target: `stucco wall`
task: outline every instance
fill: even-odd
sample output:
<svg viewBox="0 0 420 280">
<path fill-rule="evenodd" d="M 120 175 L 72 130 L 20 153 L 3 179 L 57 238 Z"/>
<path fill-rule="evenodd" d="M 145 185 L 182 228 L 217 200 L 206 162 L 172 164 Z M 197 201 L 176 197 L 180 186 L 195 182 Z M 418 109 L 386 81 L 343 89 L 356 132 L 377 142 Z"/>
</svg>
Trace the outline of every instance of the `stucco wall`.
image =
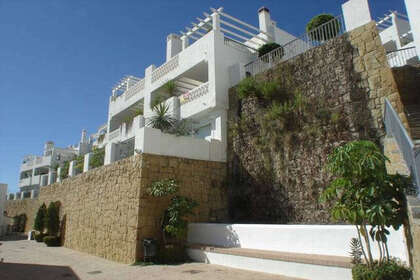
<svg viewBox="0 0 420 280">
<path fill-rule="evenodd" d="M 161 217 L 169 202 L 168 198 L 154 198 L 147 194 L 147 190 L 152 182 L 161 179 L 174 178 L 178 180 L 181 194 L 191 197 L 199 203 L 192 221 L 220 221 L 226 217 L 226 196 L 223 191 L 226 172 L 226 164 L 220 163 L 154 155 L 142 154 L 121 160 L 109 165 L 94 169 L 82 174 L 68 178 L 59 183 L 54 184 L 41 188 L 38 200 L 24 200 L 8 201 L 7 211 L 12 215 L 24 213 L 28 216 L 27 230 L 32 228 L 34 217 L 39 205 L 44 202 L 48 205 L 52 200 L 61 202 L 60 215 L 64 246 L 115 261 L 126 263 L 132 263 L 142 257 L 142 240 L 147 237 L 159 239 L 161 235 L 160 228 Z"/>
</svg>

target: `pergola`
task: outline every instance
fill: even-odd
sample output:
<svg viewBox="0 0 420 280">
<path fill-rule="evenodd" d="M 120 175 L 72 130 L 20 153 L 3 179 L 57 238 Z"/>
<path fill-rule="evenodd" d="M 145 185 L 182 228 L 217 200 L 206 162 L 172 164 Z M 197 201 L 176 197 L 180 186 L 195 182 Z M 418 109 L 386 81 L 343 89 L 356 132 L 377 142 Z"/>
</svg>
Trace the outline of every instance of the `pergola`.
<svg viewBox="0 0 420 280">
<path fill-rule="evenodd" d="M 213 29 L 218 29 L 224 33 L 225 38 L 249 48 L 253 49 L 257 49 L 264 44 L 273 41 L 272 35 L 254 26 L 232 16 L 224 12 L 224 7 L 217 8 L 219 9 L 210 8 L 212 14 L 205 12 L 203 14 L 205 18 L 196 18 L 197 22 L 192 22 L 192 27 L 185 27 L 186 31 L 180 31 L 184 49 L 188 44 L 188 39 L 198 40 Z"/>
</svg>

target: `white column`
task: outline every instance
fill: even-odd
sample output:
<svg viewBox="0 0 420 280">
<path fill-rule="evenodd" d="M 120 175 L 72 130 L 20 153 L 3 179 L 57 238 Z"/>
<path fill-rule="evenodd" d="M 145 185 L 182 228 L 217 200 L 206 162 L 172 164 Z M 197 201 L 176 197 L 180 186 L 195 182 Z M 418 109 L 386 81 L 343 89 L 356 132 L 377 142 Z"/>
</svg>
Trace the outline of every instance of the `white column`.
<svg viewBox="0 0 420 280">
<path fill-rule="evenodd" d="M 61 167 L 58 167 L 57 172 L 57 179 L 56 177 L 57 181 L 57 182 L 61 182 L 61 174 L 62 170 Z"/>
<path fill-rule="evenodd" d="M 220 15 L 218 13 L 214 12 L 211 16 L 212 16 L 212 20 L 213 30 L 218 31 L 220 30 Z"/>
<path fill-rule="evenodd" d="M 155 65 L 150 65 L 145 71 L 145 87 L 144 106 L 144 115 L 149 116 L 152 112 L 151 107 L 150 109 L 151 103 L 151 92 L 149 89 L 151 88 L 152 84 L 152 74 L 155 69 L 156 69 Z"/>
<path fill-rule="evenodd" d="M 89 164 L 92 153 L 88 153 L 84 155 L 84 159 L 83 172 L 87 172 L 89 169 Z"/>
<path fill-rule="evenodd" d="M 121 137 L 125 137 L 126 135 L 126 124 L 124 121 L 120 127 L 120 131 Z"/>
<path fill-rule="evenodd" d="M 107 143 L 105 147 L 105 152 L 104 165 L 106 165 L 110 164 L 116 160 L 116 156 L 118 147 L 117 144 L 113 143 Z"/>
<path fill-rule="evenodd" d="M 397 36 L 396 41 L 395 39 L 396 47 L 397 49 L 401 49 L 401 45 L 400 34 L 401 36 L 400 27 L 399 29 L 400 25 L 399 20 L 396 13 L 393 12 L 391 15 L 392 22 L 392 26 L 395 31 L 394 31 Z M 405 61 L 404 62 L 405 64 Z"/>
<path fill-rule="evenodd" d="M 30 198 L 33 199 L 35 198 L 35 190 L 31 190 L 31 193 Z"/>
<path fill-rule="evenodd" d="M 54 178 L 55 179 L 54 177 L 55 173 L 52 168 L 49 168 L 48 179 L 48 185 L 50 185 L 54 183 L 55 182 Z"/>
<path fill-rule="evenodd" d="M 179 36 L 175 34 L 169 34 L 167 37 L 167 42 L 166 57 L 166 61 L 168 61 L 177 54 L 182 51 L 182 42 Z"/>
<path fill-rule="evenodd" d="M 76 168 L 75 170 L 76 161 L 71 161 L 69 165 L 69 171 L 68 176 L 71 177 L 76 175 Z"/>
<path fill-rule="evenodd" d="M 189 41 L 188 37 L 184 35 L 184 36 L 181 37 L 182 44 L 182 48 L 183 50 L 187 48 L 189 45 Z"/>
<path fill-rule="evenodd" d="M 342 4 L 342 10 L 347 32 L 366 24 L 372 21 L 372 19 L 369 7 L 368 0 L 350 0 Z"/>
<path fill-rule="evenodd" d="M 24 193 L 26 192 L 22 191 L 20 194 L 20 198 L 21 200 L 24 199 Z"/>
<path fill-rule="evenodd" d="M 405 2 L 407 13 L 410 23 L 410 25 L 414 40 L 414 44 L 416 47 L 417 53 L 420 57 L 420 1 L 418 0 L 405 0 Z"/>
<path fill-rule="evenodd" d="M 18 192 L 16 192 L 14 196 L 14 200 L 18 200 L 20 197 L 20 193 Z"/>
</svg>

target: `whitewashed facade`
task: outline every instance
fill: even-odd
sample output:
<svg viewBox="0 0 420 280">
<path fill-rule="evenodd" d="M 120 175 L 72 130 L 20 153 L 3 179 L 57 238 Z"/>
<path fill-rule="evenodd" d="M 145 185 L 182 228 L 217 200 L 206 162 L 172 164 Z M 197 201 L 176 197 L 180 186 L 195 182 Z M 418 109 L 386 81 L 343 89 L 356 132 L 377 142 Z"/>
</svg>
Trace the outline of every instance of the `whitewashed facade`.
<svg viewBox="0 0 420 280">
<path fill-rule="evenodd" d="M 109 103 L 108 127 L 105 165 L 131 155 L 135 152 L 177 156 L 194 159 L 217 161 L 226 161 L 226 152 L 228 93 L 230 87 L 244 77 L 243 66 L 256 58 L 258 48 L 269 42 L 285 43 L 297 38 L 277 27 L 267 8 L 262 8 L 258 11 L 259 27 L 255 27 L 225 13 L 223 8 L 211 9 L 211 14 L 204 13 L 205 18 L 197 18 L 197 22 L 180 34 L 170 34 L 167 38 L 166 62 L 160 66 L 150 65 L 145 71 L 144 78 L 129 76 L 122 79 L 114 88 Z M 150 127 L 148 119 L 153 116 L 152 101 L 159 96 L 165 97 L 171 116 L 178 120 L 187 120 L 191 127 L 191 136 L 175 136 L 162 133 Z M 175 93 L 171 97 L 165 90 L 165 84 L 169 81 L 174 81 L 176 85 Z M 143 114 L 127 121 L 127 117 L 138 107 L 142 108 Z"/>
</svg>

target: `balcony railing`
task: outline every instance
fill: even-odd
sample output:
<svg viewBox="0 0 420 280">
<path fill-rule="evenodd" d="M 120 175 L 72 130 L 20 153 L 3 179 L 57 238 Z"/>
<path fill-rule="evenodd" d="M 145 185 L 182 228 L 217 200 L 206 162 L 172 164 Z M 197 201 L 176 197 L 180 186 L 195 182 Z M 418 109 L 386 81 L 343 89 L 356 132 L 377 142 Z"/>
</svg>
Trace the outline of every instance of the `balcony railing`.
<svg viewBox="0 0 420 280">
<path fill-rule="evenodd" d="M 154 70 L 152 73 L 152 83 L 158 80 L 166 75 L 175 69 L 179 66 L 179 57 L 180 56 L 176 55 L 167 62 Z"/>
<path fill-rule="evenodd" d="M 249 75 L 255 75 L 264 71 L 272 67 L 277 64 L 288 60 L 313 48 L 324 44 L 330 40 L 339 36 L 346 32 L 343 17 L 340 15 L 316 28 L 308 32 L 278 48 L 260 57 L 245 66 L 245 72 Z"/>
<path fill-rule="evenodd" d="M 209 82 L 207 82 L 203 84 L 180 96 L 180 101 L 181 105 L 192 101 L 196 99 L 209 93 Z"/>
<path fill-rule="evenodd" d="M 411 47 L 409 48 L 405 48 L 394 51 L 388 52 L 387 55 L 388 62 L 391 68 L 392 67 L 400 67 L 406 65 L 413 65 L 420 64 L 420 62 L 415 47 Z"/>
<path fill-rule="evenodd" d="M 402 123 L 398 115 L 393 108 L 390 102 L 385 98 L 384 120 L 386 131 L 388 135 L 392 135 L 395 139 L 402 154 L 406 164 L 411 173 L 411 175 L 413 182 L 417 187 L 417 190 L 419 190 L 420 184 L 420 149 L 416 147 Z"/>
<path fill-rule="evenodd" d="M 109 133 L 108 138 L 109 142 L 110 141 L 119 137 L 120 135 L 120 128 L 117 129 Z"/>
<path fill-rule="evenodd" d="M 244 52 L 244 53 L 253 54 L 252 49 L 252 48 L 245 45 L 241 43 L 226 37 L 224 37 L 224 43 L 225 45 L 238 50 Z"/>
<path fill-rule="evenodd" d="M 137 93 L 141 91 L 145 88 L 145 80 L 143 79 L 139 81 L 134 85 L 127 90 L 124 94 L 124 99 L 127 100 L 129 99 Z"/>
</svg>

